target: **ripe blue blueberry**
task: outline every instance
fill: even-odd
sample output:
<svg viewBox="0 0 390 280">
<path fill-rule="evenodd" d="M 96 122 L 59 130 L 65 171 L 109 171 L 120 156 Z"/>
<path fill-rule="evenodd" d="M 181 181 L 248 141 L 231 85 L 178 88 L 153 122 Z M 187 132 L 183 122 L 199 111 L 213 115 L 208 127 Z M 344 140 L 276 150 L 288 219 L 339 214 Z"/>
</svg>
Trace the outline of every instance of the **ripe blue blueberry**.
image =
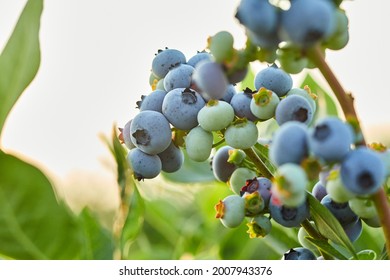
<svg viewBox="0 0 390 280">
<path fill-rule="evenodd" d="M 271 161 L 278 166 L 287 163 L 293 163 L 300 164 L 304 158 L 308 156 L 309 152 L 308 147 L 308 135 L 307 128 L 304 124 L 295 121 L 291 121 L 283 124 L 273 135 L 269 150 L 269 156 Z"/>
<path fill-rule="evenodd" d="M 281 14 L 281 24 L 282 36 L 293 43 L 303 47 L 308 47 L 328 37 L 333 32 L 335 24 L 335 7 L 331 1 L 323 0 L 318 0 L 314 1 L 310 0 L 295 0 L 291 2 L 291 6 L 289 10 L 285 11 Z"/>
<path fill-rule="evenodd" d="M 155 76 L 161 79 L 165 77 L 165 76 L 169 71 L 169 70 L 178 65 L 182 63 L 186 63 L 186 59 L 184 54 L 180 51 L 175 49 L 165 49 L 163 50 L 159 50 L 152 62 L 152 71 Z"/>
<path fill-rule="evenodd" d="M 317 259 L 313 252 L 310 250 L 306 248 L 300 247 L 296 248 L 294 248 L 285 253 L 283 257 L 283 260 L 317 260 Z"/>
<path fill-rule="evenodd" d="M 319 201 L 320 201 L 327 195 L 327 191 L 325 186 L 319 181 L 314 186 L 312 190 L 312 195 Z"/>
<path fill-rule="evenodd" d="M 361 219 L 357 219 L 357 220 L 352 222 L 348 224 L 343 225 L 343 228 L 346 234 L 350 240 L 352 242 L 356 241 L 360 236 L 362 232 L 363 228 Z"/>
<path fill-rule="evenodd" d="M 212 167 L 213 173 L 215 177 L 218 181 L 225 182 L 227 182 L 234 171 L 237 167 L 233 164 L 228 162 L 229 156 L 229 151 L 231 151 L 235 149 L 229 146 L 224 146 L 219 149 L 218 149 L 213 157 L 212 162 Z"/>
<path fill-rule="evenodd" d="M 226 90 L 228 86 L 228 81 L 223 70 L 221 65 L 215 62 L 200 62 L 196 67 L 193 75 L 193 79 L 197 87 L 203 95 L 211 99 L 221 99 L 225 94 Z"/>
<path fill-rule="evenodd" d="M 330 162 L 338 162 L 342 160 L 347 154 L 350 150 L 353 142 L 353 132 L 350 126 L 338 118 L 336 117 L 325 117 L 316 123 L 314 127 L 310 133 L 310 148 L 314 155 L 325 161 Z"/>
<path fill-rule="evenodd" d="M 184 160 L 184 155 L 180 148 L 175 145 L 173 140 L 166 150 L 158 154 L 162 164 L 162 171 L 169 173 L 171 173 L 175 172 L 179 170 L 183 164 Z"/>
<path fill-rule="evenodd" d="M 205 51 L 203 51 L 197 53 L 190 58 L 189 59 L 187 62 L 187 64 L 195 68 L 199 62 L 210 62 L 213 60 L 213 56 L 209 53 Z"/>
<path fill-rule="evenodd" d="M 294 207 L 288 207 L 276 202 L 271 195 L 269 206 L 270 213 L 272 218 L 278 223 L 283 226 L 291 228 L 292 227 L 297 227 L 306 219 L 310 216 L 309 211 L 309 206 L 305 200 L 300 206 Z"/>
<path fill-rule="evenodd" d="M 376 152 L 365 147 L 361 147 L 354 150 L 350 151 L 341 164 L 340 173 L 342 181 L 347 189 L 353 193 L 360 195 L 369 195 L 377 192 L 382 185 L 385 179 L 385 169 L 384 164 L 377 152 Z"/>
<path fill-rule="evenodd" d="M 254 84 L 256 89 L 258 90 L 263 87 L 276 93 L 280 97 L 285 96 L 292 87 L 293 83 L 291 76 L 282 69 L 277 66 L 276 64 L 272 64 L 272 65 L 258 72 L 255 77 Z"/>
<path fill-rule="evenodd" d="M 167 93 L 162 105 L 162 111 L 165 116 L 171 124 L 175 127 L 179 129 L 186 130 L 190 130 L 198 125 L 197 116 L 199 111 L 204 107 L 205 103 L 203 99 L 199 93 L 188 88 L 178 88 L 174 89 Z"/>
<path fill-rule="evenodd" d="M 187 88 L 191 87 L 192 81 L 192 75 L 194 71 L 194 67 L 191 66 L 186 64 L 181 64 L 177 66 L 176 66 L 170 70 L 167 74 L 164 79 L 164 87 L 167 92 L 171 91 L 172 89 L 179 88 Z"/>
<path fill-rule="evenodd" d="M 231 106 L 233 107 L 235 115 L 240 118 L 245 118 L 249 120 L 254 121 L 258 120 L 259 119 L 255 116 L 254 116 L 250 108 L 251 100 L 252 100 L 252 96 L 254 92 L 248 88 L 247 88 L 242 92 L 240 92 L 234 95 L 233 96 L 230 102 Z"/>
<path fill-rule="evenodd" d="M 131 120 L 127 122 L 122 130 L 121 129 L 122 140 L 126 147 L 130 150 L 134 148 L 135 148 L 135 146 L 132 141 L 131 138 L 130 129 L 132 120 Z"/>
<path fill-rule="evenodd" d="M 154 111 L 142 111 L 134 117 L 131 124 L 130 129 L 131 140 L 134 145 L 141 150 L 146 153 L 155 155 L 163 151 L 168 147 L 171 142 L 172 135 L 171 130 L 169 123 L 165 117 L 161 113 Z"/>
<path fill-rule="evenodd" d="M 134 174 L 134 177 L 138 180 L 149 179 L 154 178 L 158 176 L 162 169 L 162 164 L 160 158 L 156 155 L 150 155 L 143 152 L 139 148 L 135 148 L 130 150 L 127 156 L 127 161 Z"/>
<path fill-rule="evenodd" d="M 280 102 L 276 109 L 275 116 L 277 123 L 280 125 L 290 121 L 298 121 L 303 123 L 307 125 L 311 123 L 314 113 L 312 108 L 309 102 L 304 98 L 298 95 L 290 95 L 280 101 Z"/>
<path fill-rule="evenodd" d="M 149 95 L 145 96 L 141 96 L 141 101 L 138 101 L 137 104 L 140 110 L 140 111 L 144 111 L 149 110 L 156 111 L 162 113 L 162 104 L 166 94 L 166 91 L 157 89 L 150 93 Z"/>
<path fill-rule="evenodd" d="M 235 16 L 239 21 L 243 25 L 250 30 L 256 33 L 263 34 L 268 34 L 277 28 L 278 20 L 277 10 L 275 6 L 271 5 L 268 0 L 241 0 L 239 5 Z"/>
<path fill-rule="evenodd" d="M 323 204 L 333 215 L 340 223 L 342 225 L 346 225 L 357 221 L 358 217 L 351 209 L 349 206 L 348 202 L 340 203 L 335 202 L 329 195 L 327 195 L 321 200 L 321 204 Z"/>
</svg>

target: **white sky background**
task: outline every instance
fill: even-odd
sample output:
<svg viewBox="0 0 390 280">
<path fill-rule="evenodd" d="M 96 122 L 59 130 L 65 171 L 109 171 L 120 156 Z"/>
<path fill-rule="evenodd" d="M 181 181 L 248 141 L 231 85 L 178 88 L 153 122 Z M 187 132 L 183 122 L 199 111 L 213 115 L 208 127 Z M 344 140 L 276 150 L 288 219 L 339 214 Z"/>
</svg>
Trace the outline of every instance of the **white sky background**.
<svg viewBox="0 0 390 280">
<path fill-rule="evenodd" d="M 207 37 L 221 30 L 227 30 L 233 33 L 238 41 L 236 47 L 242 47 L 244 42 L 243 30 L 233 16 L 239 0 L 168 0 L 158 1 L 144 0 L 140 1 L 120 0 L 47 0 L 43 11 L 41 30 L 42 61 L 38 75 L 20 99 L 8 119 L 1 141 L 2 147 L 9 151 L 16 152 L 36 161 L 58 176 L 64 176 L 74 169 L 82 169 L 114 176 L 101 162 L 110 157 L 108 150 L 98 137 L 100 133 L 110 135 L 113 124 L 123 125 L 136 114 L 135 103 L 141 94 L 147 94 L 151 91 L 148 82 L 152 60 L 157 49 L 166 47 L 181 49 L 188 58 L 205 47 Z M 354 0 L 344 4 L 350 19 L 350 43 L 344 50 L 327 54 L 328 61 L 346 88 L 354 93 L 359 114 L 365 126 L 390 122 L 389 106 L 390 102 L 389 77 L 390 53 L 388 49 L 388 34 L 390 2 L 383 0 Z M 4 45 L 26 1 L 18 0 L 0 0 L 0 48 Z M 299 81 L 299 76 L 294 75 L 294 80 Z"/>
</svg>

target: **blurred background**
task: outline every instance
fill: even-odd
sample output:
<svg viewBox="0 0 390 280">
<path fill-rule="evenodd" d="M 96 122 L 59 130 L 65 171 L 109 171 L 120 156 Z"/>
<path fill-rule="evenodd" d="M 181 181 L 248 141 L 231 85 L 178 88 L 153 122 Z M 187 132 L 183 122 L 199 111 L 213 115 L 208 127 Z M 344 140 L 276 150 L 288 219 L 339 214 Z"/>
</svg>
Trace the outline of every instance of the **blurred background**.
<svg viewBox="0 0 390 280">
<path fill-rule="evenodd" d="M 110 138 L 114 124 L 121 127 L 137 113 L 136 102 L 142 94 L 150 94 L 149 77 L 152 60 L 158 49 L 166 47 L 179 49 L 188 57 L 205 48 L 207 37 L 221 30 L 230 31 L 235 37 L 235 47 L 243 47 L 245 40 L 243 29 L 234 17 L 238 1 L 215 0 L 211 1 L 201 0 L 128 1 L 124 0 L 51 0 L 45 2 L 40 34 L 42 58 L 40 69 L 35 79 L 21 97 L 8 118 L 0 143 L 2 148 L 40 166 L 56 183 L 59 192 L 76 211 L 86 204 L 98 210 L 110 220 L 118 204 L 115 164 L 106 146 L 101 139 L 101 134 Z M 390 2 L 381 0 L 363 1 L 355 0 L 342 3 L 350 20 L 350 43 L 342 51 L 326 53 L 328 61 L 346 89 L 352 92 L 356 99 L 356 106 L 369 141 L 381 141 L 389 144 L 390 114 L 388 108 L 390 101 L 388 82 L 388 66 L 390 62 L 390 53 L 387 49 L 389 39 L 384 31 L 390 23 L 387 12 L 390 8 Z M 218 248 L 213 254 L 213 244 L 219 237 L 217 232 L 224 232 L 222 240 L 228 245 L 235 236 L 246 235 L 245 228 L 227 232 L 215 221 L 212 207 L 207 208 L 228 192 L 225 187 L 215 183 L 208 183 L 200 185 L 174 184 L 163 178 L 142 183 L 143 194 L 152 201 L 161 203 L 150 203 L 146 228 L 151 227 L 155 230 L 154 238 L 140 238 L 134 246 L 148 248 L 154 239 L 162 238 L 172 245 L 170 250 L 162 249 L 161 258 L 173 257 L 180 258 L 202 257 L 199 243 L 206 233 L 210 239 L 200 245 L 208 249 L 208 258 L 226 252 L 225 258 L 229 258 L 229 247 Z M 0 0 L 0 49 L 4 46 L 26 1 L 22 0 Z M 160 218 L 161 213 L 172 216 L 180 214 L 181 209 L 187 209 L 188 213 L 177 218 L 177 223 Z M 178 242 L 188 242 L 197 249 L 183 250 L 173 247 Z M 134 250 L 140 253 L 133 258 L 147 258 L 144 250 Z M 292 76 L 297 86 L 303 77 L 299 74 Z M 275 245 L 271 246 L 278 255 L 285 250 Z M 191 238 L 181 240 L 179 236 L 185 236 L 186 230 L 191 232 Z M 256 71 L 267 66 L 259 63 L 252 65 Z M 175 206 L 168 200 L 173 197 L 182 202 Z M 290 232 L 291 244 L 295 244 L 294 234 Z M 315 70 L 312 74 L 322 80 Z M 197 222 L 204 226 L 202 232 Z M 251 243 L 247 243 L 248 249 L 253 247 Z"/>
</svg>

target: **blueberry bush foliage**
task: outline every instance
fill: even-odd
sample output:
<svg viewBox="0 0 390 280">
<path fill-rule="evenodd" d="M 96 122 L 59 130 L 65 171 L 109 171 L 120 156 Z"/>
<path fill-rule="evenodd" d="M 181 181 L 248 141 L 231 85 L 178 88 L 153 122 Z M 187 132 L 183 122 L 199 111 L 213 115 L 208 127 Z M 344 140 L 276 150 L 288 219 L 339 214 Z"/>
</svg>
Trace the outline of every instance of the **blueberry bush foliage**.
<svg viewBox="0 0 390 280">
<path fill-rule="evenodd" d="M 141 96 L 137 105 L 137 114 L 125 124 L 113 128 L 112 136 L 103 138 L 116 161 L 118 189 L 121 200 L 113 229 L 104 228 L 91 210 L 87 209 L 76 215 L 69 210 L 65 203 L 57 199 L 51 182 L 38 168 L 0 150 L 0 256 L 9 259 L 282 259 L 290 260 L 331 259 L 387 259 L 390 248 L 390 218 L 388 178 L 390 174 L 390 150 L 381 143 L 366 143 L 353 102 L 353 96 L 345 91 L 324 58 L 328 50 L 341 50 L 349 41 L 347 10 L 342 10 L 342 0 L 240 0 L 234 20 L 242 26 L 248 40 L 241 49 L 234 48 L 234 37 L 227 31 L 221 31 L 205 39 L 205 49 L 187 56 L 178 49 L 162 47 L 151 59 L 150 92 Z M 15 102 L 34 77 L 39 66 L 40 54 L 38 35 L 43 0 L 29 0 L 0 58 L 0 129 Z M 331 91 L 325 90 L 310 74 L 311 69 L 318 69 L 328 83 Z M 303 72 L 308 73 L 299 84 L 295 85 L 290 75 Z M 255 61 L 268 65 L 256 73 L 250 65 Z"/>
</svg>

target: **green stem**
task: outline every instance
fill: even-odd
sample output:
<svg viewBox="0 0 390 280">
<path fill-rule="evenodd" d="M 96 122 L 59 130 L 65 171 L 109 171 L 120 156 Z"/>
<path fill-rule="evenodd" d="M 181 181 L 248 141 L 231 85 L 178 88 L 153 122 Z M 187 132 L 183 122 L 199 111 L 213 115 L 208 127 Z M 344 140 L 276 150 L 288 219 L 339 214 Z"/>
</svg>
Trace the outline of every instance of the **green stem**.
<svg viewBox="0 0 390 280">
<path fill-rule="evenodd" d="M 273 179 L 273 175 L 269 170 L 265 164 L 262 160 L 256 153 L 253 148 L 247 148 L 249 149 L 245 149 L 244 151 L 249 158 L 250 158 L 257 168 L 261 174 L 263 176 L 269 179 Z"/>
<path fill-rule="evenodd" d="M 301 225 L 309 235 L 310 236 L 318 240 L 326 240 L 326 241 L 328 240 L 324 237 L 313 227 L 308 219 L 305 219 L 301 224 Z M 322 250 L 320 248 L 319 251 L 324 258 L 325 259 L 334 259 L 334 258 Z"/>
<path fill-rule="evenodd" d="M 337 78 L 327 63 L 323 55 L 319 46 L 317 47 L 310 49 L 307 54 L 308 56 L 315 64 L 322 74 L 327 81 L 329 85 L 333 91 L 345 115 L 346 119 L 350 119 L 354 120 L 360 129 L 360 124 L 354 105 L 354 99 L 351 94 L 346 93 L 346 92 Z M 390 209 L 386 194 L 382 187 L 378 192 L 373 195 L 373 200 L 375 204 L 382 227 L 384 234 L 386 242 L 386 249 L 389 256 L 390 256 Z M 366 141 L 362 135 L 362 141 L 358 144 L 362 145 L 366 145 Z"/>
</svg>

